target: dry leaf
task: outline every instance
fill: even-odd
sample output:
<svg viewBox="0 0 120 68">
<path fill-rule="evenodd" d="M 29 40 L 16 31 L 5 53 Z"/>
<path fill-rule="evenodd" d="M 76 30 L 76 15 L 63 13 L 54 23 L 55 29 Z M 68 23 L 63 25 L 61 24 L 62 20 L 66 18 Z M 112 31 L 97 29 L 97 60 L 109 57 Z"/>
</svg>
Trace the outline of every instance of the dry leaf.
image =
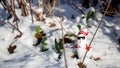
<svg viewBox="0 0 120 68">
<path fill-rule="evenodd" d="M 40 32 L 39 34 L 37 33 L 36 32 L 35 37 L 39 39 L 42 38 L 42 34 Z"/>
<path fill-rule="evenodd" d="M 14 53 L 15 48 L 16 50 L 16 45 L 12 46 L 10 45 L 8 49 L 8 51 L 10 54 Z"/>
<path fill-rule="evenodd" d="M 49 27 L 52 28 L 50 27 L 55 27 L 57 25 L 55 23 L 51 23 Z"/>
<path fill-rule="evenodd" d="M 40 33 L 36 33 L 34 36 L 38 39 L 43 38 L 41 37 L 46 35 L 47 34 L 42 31 Z"/>
<path fill-rule="evenodd" d="M 23 35 L 19 34 L 21 35 L 16 35 L 15 39 L 19 38 Z"/>
<path fill-rule="evenodd" d="M 93 59 L 95 60 L 93 61 L 97 61 L 101 60 L 101 58 L 97 57 Z"/>
<path fill-rule="evenodd" d="M 82 62 L 78 62 L 78 64 L 76 64 L 80 67 L 78 68 L 87 68 Z M 81 65 L 82 65 L 82 66 L 81 67 Z"/>
<path fill-rule="evenodd" d="M 39 21 L 40 21 L 40 17 L 38 16 L 36 16 L 36 20 Z"/>
<path fill-rule="evenodd" d="M 44 13 L 41 11 L 37 13 L 39 14 L 38 15 L 40 16 Z"/>
</svg>

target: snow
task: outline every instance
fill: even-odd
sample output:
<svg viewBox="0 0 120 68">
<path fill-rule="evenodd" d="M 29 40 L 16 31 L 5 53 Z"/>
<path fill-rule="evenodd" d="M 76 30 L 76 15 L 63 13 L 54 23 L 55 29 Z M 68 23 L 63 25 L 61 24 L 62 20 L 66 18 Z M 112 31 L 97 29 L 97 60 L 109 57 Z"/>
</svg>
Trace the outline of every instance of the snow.
<svg viewBox="0 0 120 68">
<path fill-rule="evenodd" d="M 56 59 L 58 55 L 53 49 L 54 45 L 55 45 L 54 42 L 55 38 L 59 39 L 62 38 L 62 30 L 60 25 L 56 19 L 57 18 L 59 19 L 59 17 L 51 17 L 46 18 L 46 23 L 45 23 L 41 21 L 35 21 L 32 25 L 31 19 L 31 15 L 22 18 L 20 9 L 16 9 L 16 12 L 19 17 L 20 20 L 19 25 L 20 30 L 23 32 L 23 35 L 13 44 L 17 46 L 16 50 L 15 48 L 15 53 L 11 54 L 7 51 L 7 49 L 12 42 L 15 41 L 14 37 L 19 33 L 15 30 L 12 34 L 12 30 L 13 28 L 8 24 L 7 23 L 2 26 L 0 26 L 0 68 L 65 68 L 63 53 L 61 59 L 58 61 L 54 60 Z M 120 26 L 116 24 L 120 24 L 118 20 L 114 20 L 114 17 L 112 21 L 108 21 L 105 19 L 97 33 L 97 34 L 94 39 L 92 45 L 91 43 L 92 49 L 92 56 L 95 57 L 100 57 L 101 59 L 97 61 L 92 60 L 94 59 L 89 59 L 89 57 L 87 57 L 84 63 L 87 67 L 88 68 L 120 68 L 120 53 L 118 49 L 117 49 L 119 46 L 116 41 L 117 41 L 117 38 L 115 38 L 114 31 L 115 30 L 120 38 Z M 100 13 L 97 13 L 98 16 L 96 16 L 98 20 L 91 20 L 91 24 L 93 21 L 93 24 L 91 28 L 88 28 L 84 25 L 86 24 L 85 21 L 81 22 L 81 14 L 80 14 L 76 11 L 67 5 L 66 4 L 62 4 L 64 5 L 61 5 L 61 12 L 65 19 L 62 23 L 64 27 L 64 34 L 68 33 L 71 34 L 73 33 L 77 35 L 79 31 L 77 27 L 78 24 L 80 24 L 82 28 L 82 29 L 86 28 L 89 30 L 89 34 L 87 42 L 89 43 L 90 42 L 98 24 L 99 19 L 100 21 L 101 15 Z M 49 48 L 49 50 L 44 52 L 40 52 L 40 47 L 41 43 L 39 46 L 35 47 L 32 45 L 36 42 L 36 38 L 34 37 L 35 31 L 35 30 L 38 25 L 40 25 L 43 30 L 47 35 L 46 34 L 47 39 L 47 43 Z M 82 59 L 71 58 L 71 57 L 73 54 L 73 49 L 71 48 L 66 48 L 66 53 L 68 68 L 79 68 L 77 64 L 80 60 L 81 62 L 83 57 L 79 57 Z M 55 23 L 56 25 L 56 26 L 51 28 L 49 27 L 51 23 Z M 71 15 L 73 15 L 77 18 L 75 19 L 71 19 Z M 73 46 L 72 44 L 68 44 L 68 46 Z M 12 20 L 13 19 L 9 20 L 12 24 Z M 108 17 L 105 18 L 109 19 Z M 54 9 L 57 10 L 57 8 Z"/>
</svg>

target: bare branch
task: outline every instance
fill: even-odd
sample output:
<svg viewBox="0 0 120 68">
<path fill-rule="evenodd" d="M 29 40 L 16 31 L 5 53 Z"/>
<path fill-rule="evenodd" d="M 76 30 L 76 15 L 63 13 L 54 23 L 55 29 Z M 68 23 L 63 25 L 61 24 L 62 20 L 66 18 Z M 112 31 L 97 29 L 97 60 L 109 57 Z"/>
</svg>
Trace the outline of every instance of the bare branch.
<svg viewBox="0 0 120 68">
<path fill-rule="evenodd" d="M 31 7 L 32 1 L 33 0 L 29 0 L 30 12 L 32 20 L 32 23 L 34 23 L 33 16 L 33 12 Z"/>
<path fill-rule="evenodd" d="M 109 0 L 107 7 L 105 11 L 104 15 L 103 15 L 101 20 L 97 27 L 97 28 L 93 36 L 91 41 L 90 42 L 89 47 L 90 47 L 93 41 L 93 40 L 95 37 L 100 26 L 102 22 L 102 21 L 106 14 L 108 9 L 110 6 L 111 0 Z M 82 66 L 85 60 L 86 56 L 88 52 L 87 50 L 83 58 L 81 67 L 79 68 L 82 68 Z"/>
</svg>

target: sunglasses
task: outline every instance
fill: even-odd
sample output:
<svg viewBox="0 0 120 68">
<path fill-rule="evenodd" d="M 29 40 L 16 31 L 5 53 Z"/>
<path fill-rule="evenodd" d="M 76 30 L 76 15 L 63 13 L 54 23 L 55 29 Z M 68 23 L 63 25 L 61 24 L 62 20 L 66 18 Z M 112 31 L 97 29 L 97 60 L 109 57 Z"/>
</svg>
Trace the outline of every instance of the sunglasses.
<svg viewBox="0 0 120 68">
<path fill-rule="evenodd" d="M 82 37 L 77 37 L 77 39 L 83 39 L 84 41 L 85 37 L 84 36 Z"/>
</svg>

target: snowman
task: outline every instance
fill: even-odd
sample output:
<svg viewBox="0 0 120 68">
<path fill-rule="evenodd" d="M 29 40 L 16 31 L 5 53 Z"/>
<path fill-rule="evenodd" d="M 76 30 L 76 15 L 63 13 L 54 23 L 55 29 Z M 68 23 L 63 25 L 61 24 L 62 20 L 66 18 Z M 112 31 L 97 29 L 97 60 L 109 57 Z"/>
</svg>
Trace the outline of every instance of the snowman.
<svg viewBox="0 0 120 68">
<path fill-rule="evenodd" d="M 84 57 L 86 51 L 91 51 L 91 47 L 87 44 L 87 37 L 89 33 L 87 30 L 83 30 L 79 31 L 79 32 L 77 36 L 77 41 L 75 46 L 74 44 L 74 48 L 76 48 L 78 55 L 78 56 L 80 59 Z M 91 55 L 88 56 L 91 57 Z"/>
</svg>

